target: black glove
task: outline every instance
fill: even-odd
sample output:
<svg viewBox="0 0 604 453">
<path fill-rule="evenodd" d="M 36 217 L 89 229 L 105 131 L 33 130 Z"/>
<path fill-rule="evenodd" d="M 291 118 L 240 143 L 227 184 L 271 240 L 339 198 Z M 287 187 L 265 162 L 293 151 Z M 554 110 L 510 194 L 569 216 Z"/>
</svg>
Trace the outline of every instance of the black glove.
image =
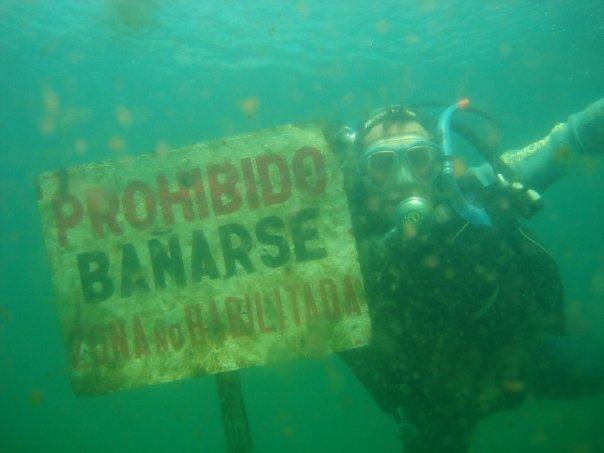
<svg viewBox="0 0 604 453">
<path fill-rule="evenodd" d="M 510 209 L 518 213 L 523 217 L 527 219 L 531 218 L 538 211 L 543 208 L 543 201 L 539 193 L 533 189 L 525 186 L 522 182 L 510 182 L 501 172 L 496 175 L 497 186 L 495 186 L 498 199 L 498 207 L 503 211 Z"/>
</svg>

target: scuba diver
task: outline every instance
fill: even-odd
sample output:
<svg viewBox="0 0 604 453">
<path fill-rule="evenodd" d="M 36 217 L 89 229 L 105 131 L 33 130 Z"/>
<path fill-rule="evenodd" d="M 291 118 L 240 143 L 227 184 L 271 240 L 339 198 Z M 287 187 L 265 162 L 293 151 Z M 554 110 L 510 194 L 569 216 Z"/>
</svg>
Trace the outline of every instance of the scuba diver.
<svg viewBox="0 0 604 453">
<path fill-rule="evenodd" d="M 433 127 L 422 109 L 393 105 L 374 112 L 356 131 L 345 127 L 334 135 L 334 146 L 341 160 L 373 327 L 371 345 L 339 354 L 384 411 L 395 417 L 407 452 L 463 452 L 469 449 L 472 433 L 481 419 L 498 411 L 513 408 L 529 398 L 569 398 L 596 395 L 604 391 L 604 346 L 591 339 L 568 334 L 565 329 L 562 282 L 556 263 L 519 220 L 530 217 L 542 207 L 541 192 L 571 169 L 581 157 L 604 152 L 604 97 L 554 128 L 547 137 L 524 148 L 498 154 L 492 142 L 472 133 L 460 119 L 473 111 L 465 99 L 444 110 Z M 482 153 L 488 162 L 465 170 L 453 151 L 452 132 L 457 132 Z"/>
</svg>

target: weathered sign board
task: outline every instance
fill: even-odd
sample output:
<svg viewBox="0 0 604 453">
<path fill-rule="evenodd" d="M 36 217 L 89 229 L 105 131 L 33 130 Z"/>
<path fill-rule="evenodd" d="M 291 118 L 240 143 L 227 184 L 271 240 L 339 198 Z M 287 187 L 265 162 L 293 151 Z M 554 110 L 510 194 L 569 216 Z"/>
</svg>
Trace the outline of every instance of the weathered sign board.
<svg viewBox="0 0 604 453">
<path fill-rule="evenodd" d="M 65 342 L 71 366 L 74 392 L 81 395 L 102 393 L 346 349 L 367 344 L 370 333 L 370 324 L 340 171 L 318 125 L 301 127 L 290 125 L 246 135 L 197 144 L 158 155 L 148 155 L 79 166 L 42 174 L 38 177 L 39 205 Z"/>
</svg>

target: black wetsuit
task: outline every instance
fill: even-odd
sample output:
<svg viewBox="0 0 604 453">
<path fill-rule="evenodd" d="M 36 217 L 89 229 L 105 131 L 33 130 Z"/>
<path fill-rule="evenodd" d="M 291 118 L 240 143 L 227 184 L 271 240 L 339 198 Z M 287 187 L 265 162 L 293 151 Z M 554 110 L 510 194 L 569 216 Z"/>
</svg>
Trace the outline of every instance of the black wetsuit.
<svg viewBox="0 0 604 453">
<path fill-rule="evenodd" d="M 563 290 L 558 269 L 553 259 L 514 219 L 510 212 L 494 215 L 495 227 L 478 229 L 468 225 L 461 219 L 454 219 L 434 230 L 430 240 L 420 245 L 405 247 L 384 243 L 382 230 L 372 235 L 371 218 L 356 207 L 352 209 L 360 258 L 372 316 L 373 336 L 370 346 L 345 352 L 340 355 L 386 413 L 400 416 L 401 408 L 406 422 L 412 425 L 417 434 L 408 438 L 405 444 L 410 451 L 433 452 L 462 452 L 468 449 L 473 431 L 479 420 L 497 411 L 516 406 L 528 397 L 547 397 L 565 393 L 560 388 L 564 383 L 552 370 L 552 363 L 545 351 L 548 338 L 557 338 L 564 333 Z"/>
</svg>

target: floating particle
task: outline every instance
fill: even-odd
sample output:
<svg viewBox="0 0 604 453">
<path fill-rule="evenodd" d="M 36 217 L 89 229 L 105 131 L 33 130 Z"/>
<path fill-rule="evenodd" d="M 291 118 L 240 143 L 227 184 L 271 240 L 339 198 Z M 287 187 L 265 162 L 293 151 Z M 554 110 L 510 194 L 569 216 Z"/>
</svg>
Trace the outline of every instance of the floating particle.
<svg viewBox="0 0 604 453">
<path fill-rule="evenodd" d="M 44 395 L 40 390 L 36 389 L 32 389 L 29 394 L 29 400 L 32 407 L 38 407 L 40 406 L 44 403 L 45 399 Z"/>
<path fill-rule="evenodd" d="M 75 150 L 77 154 L 81 155 L 85 154 L 88 150 L 88 144 L 86 140 L 82 138 L 76 141 L 74 145 Z"/>
<path fill-rule="evenodd" d="M 12 315 L 10 311 L 4 307 L 0 306 L 0 319 L 2 319 L 4 321 L 8 322 L 12 320 Z"/>
<path fill-rule="evenodd" d="M 297 102 L 301 102 L 304 98 L 302 91 L 296 88 L 297 89 L 292 90 L 291 99 L 292 101 Z"/>
<path fill-rule="evenodd" d="M 591 453 L 597 451 L 592 447 L 590 443 L 581 443 L 573 447 L 572 453 Z"/>
<path fill-rule="evenodd" d="M 323 86 L 320 82 L 314 81 L 311 85 L 313 90 L 316 91 L 323 91 Z"/>
<path fill-rule="evenodd" d="M 571 300 L 568 304 L 568 308 L 566 309 L 567 319 L 572 323 L 574 331 L 579 331 L 588 329 L 589 323 L 589 317 L 585 310 L 582 302 L 578 300 Z"/>
<path fill-rule="evenodd" d="M 114 151 L 122 151 L 125 147 L 125 142 L 122 137 L 118 136 L 113 136 L 109 138 L 108 143 L 107 143 L 109 148 Z"/>
<path fill-rule="evenodd" d="M 405 44 L 410 46 L 414 45 L 420 42 L 420 39 L 415 33 L 409 32 L 405 34 L 404 38 Z"/>
<path fill-rule="evenodd" d="M 49 116 L 44 116 L 41 120 L 39 124 L 39 128 L 40 132 L 44 135 L 49 135 L 55 132 L 56 126 L 56 124 L 55 119 Z"/>
<path fill-rule="evenodd" d="M 130 126 L 132 123 L 132 115 L 130 111 L 125 107 L 123 106 L 119 106 L 116 110 L 115 115 L 117 120 L 120 124 L 121 125 L 125 127 Z"/>
<path fill-rule="evenodd" d="M 42 99 L 44 108 L 47 113 L 52 114 L 57 114 L 60 109 L 60 100 L 58 95 L 50 87 L 44 87 L 42 93 Z"/>
<path fill-rule="evenodd" d="M 592 283 L 591 287 L 593 292 L 597 295 L 601 295 L 604 294 L 604 269 L 601 269 L 595 273 L 592 278 Z"/>
<path fill-rule="evenodd" d="M 499 208 L 502 210 L 507 210 L 511 208 L 511 204 L 508 198 L 503 198 L 499 199 Z"/>
<path fill-rule="evenodd" d="M 382 20 L 378 22 L 377 22 L 375 27 L 378 34 L 386 34 L 390 29 L 391 25 L 389 21 L 387 20 Z"/>
<path fill-rule="evenodd" d="M 524 382 L 517 380 L 507 380 L 502 382 L 502 386 L 504 390 L 508 393 L 515 394 L 523 392 L 525 390 L 526 386 Z"/>
<path fill-rule="evenodd" d="M 423 259 L 423 263 L 425 267 L 430 268 L 437 268 L 440 262 L 438 258 L 439 257 L 437 257 L 433 255 L 428 255 Z"/>
<path fill-rule="evenodd" d="M 352 93 L 346 93 L 342 98 L 342 103 L 348 105 L 352 104 L 354 100 L 354 94 Z"/>
<path fill-rule="evenodd" d="M 134 30 L 138 29 L 142 30 L 151 28 L 156 26 L 159 15 L 157 7 L 157 2 L 154 0 L 111 0 L 108 4 L 110 8 L 110 12 L 114 17 L 114 22 L 123 26 Z"/>
<path fill-rule="evenodd" d="M 556 164 L 561 165 L 568 165 L 573 159 L 574 155 L 570 147 L 562 146 L 554 152 L 553 160 Z"/>
<path fill-rule="evenodd" d="M 499 45 L 499 54 L 504 57 L 506 57 L 510 55 L 512 51 L 512 48 L 510 44 L 506 42 L 504 42 Z"/>
<path fill-rule="evenodd" d="M 453 162 L 453 169 L 455 177 L 459 177 L 464 175 L 467 167 L 465 161 L 461 159 L 454 159 Z"/>
<path fill-rule="evenodd" d="M 421 3 L 421 9 L 423 12 L 427 12 L 432 11 L 435 9 L 436 9 L 436 1 L 434 0 L 423 0 Z"/>
<path fill-rule="evenodd" d="M 309 16 L 309 8 L 307 3 L 305 2 L 298 2 L 297 7 L 298 11 L 303 19 L 307 19 Z"/>
<path fill-rule="evenodd" d="M 158 141 L 155 146 L 155 153 L 160 157 L 165 157 L 169 151 L 169 147 L 168 143 L 162 140 L 163 141 Z"/>
<path fill-rule="evenodd" d="M 259 106 L 259 99 L 256 97 L 247 97 L 241 102 L 240 106 L 245 115 L 249 117 L 255 115 Z"/>
<path fill-rule="evenodd" d="M 600 175 L 602 171 L 601 172 L 602 165 L 600 161 L 599 156 L 582 156 L 579 162 L 581 169 L 581 171 L 585 173 L 588 177 L 594 177 Z"/>
<path fill-rule="evenodd" d="M 533 445 L 538 445 L 542 446 L 548 442 L 548 437 L 547 433 L 542 430 L 538 430 L 533 433 L 532 437 L 532 441 Z"/>
<path fill-rule="evenodd" d="M 283 437 L 284 437 L 287 439 L 293 439 L 295 436 L 295 428 L 292 426 L 294 425 L 291 425 L 283 427 L 282 432 Z"/>
<path fill-rule="evenodd" d="M 417 228 L 413 225 L 409 223 L 405 223 L 403 228 L 403 232 L 402 232 L 405 239 L 412 239 L 416 237 L 418 233 Z"/>
</svg>

